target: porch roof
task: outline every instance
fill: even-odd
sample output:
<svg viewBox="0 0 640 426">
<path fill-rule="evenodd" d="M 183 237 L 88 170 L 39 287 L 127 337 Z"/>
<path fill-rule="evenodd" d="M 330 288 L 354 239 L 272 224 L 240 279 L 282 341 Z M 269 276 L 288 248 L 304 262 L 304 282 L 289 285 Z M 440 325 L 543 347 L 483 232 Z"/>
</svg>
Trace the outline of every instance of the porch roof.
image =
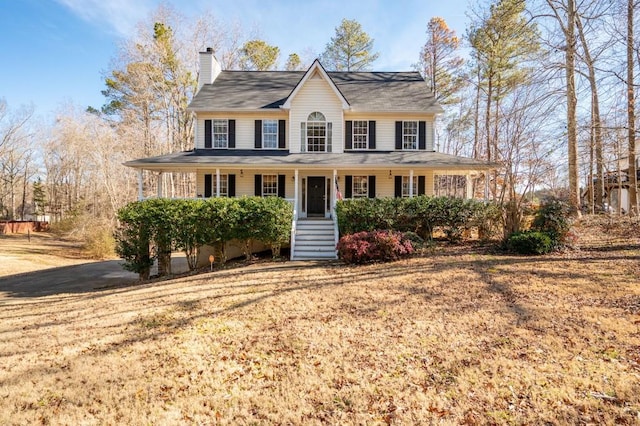
<svg viewBox="0 0 640 426">
<path fill-rule="evenodd" d="M 342 153 L 291 153 L 286 150 L 225 150 L 197 149 L 194 150 L 129 161 L 123 164 L 134 168 L 159 171 L 195 171 L 199 169 L 222 168 L 251 168 L 326 169 L 330 168 L 341 169 L 372 169 L 409 168 L 439 170 L 477 171 L 495 169 L 498 165 L 486 161 L 451 155 L 437 152 L 419 151 L 350 151 Z"/>
</svg>

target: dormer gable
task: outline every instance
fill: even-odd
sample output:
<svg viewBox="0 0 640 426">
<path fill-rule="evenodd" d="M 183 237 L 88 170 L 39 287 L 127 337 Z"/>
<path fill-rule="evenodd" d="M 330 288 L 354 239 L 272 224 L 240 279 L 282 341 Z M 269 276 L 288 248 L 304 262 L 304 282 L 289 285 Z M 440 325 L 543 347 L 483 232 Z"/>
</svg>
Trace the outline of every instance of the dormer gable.
<svg viewBox="0 0 640 426">
<path fill-rule="evenodd" d="M 281 107 L 283 109 L 290 109 L 293 100 L 308 81 L 314 79 L 322 79 L 327 83 L 340 102 L 343 110 L 350 110 L 350 105 L 348 101 L 339 89 L 333 80 L 326 71 L 318 59 L 316 59 L 309 68 L 291 92 L 284 103 Z"/>
</svg>

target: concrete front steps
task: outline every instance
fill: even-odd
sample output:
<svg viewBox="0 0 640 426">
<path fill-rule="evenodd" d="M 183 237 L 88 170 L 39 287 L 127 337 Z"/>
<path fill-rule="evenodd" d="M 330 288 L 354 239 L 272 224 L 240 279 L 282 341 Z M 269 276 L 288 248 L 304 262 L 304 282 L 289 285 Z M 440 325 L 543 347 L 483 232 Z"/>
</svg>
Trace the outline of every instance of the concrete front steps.
<svg viewBox="0 0 640 426">
<path fill-rule="evenodd" d="M 324 260 L 337 259 L 335 243 L 335 233 L 333 220 L 329 219 L 299 219 L 296 225 L 295 244 L 292 256 L 292 260 Z"/>
</svg>

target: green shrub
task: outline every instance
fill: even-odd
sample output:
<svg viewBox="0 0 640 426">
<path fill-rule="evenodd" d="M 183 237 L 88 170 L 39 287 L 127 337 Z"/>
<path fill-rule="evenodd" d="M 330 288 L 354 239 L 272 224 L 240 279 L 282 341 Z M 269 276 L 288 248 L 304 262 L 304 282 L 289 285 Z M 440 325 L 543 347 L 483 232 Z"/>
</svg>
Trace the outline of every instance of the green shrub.
<svg viewBox="0 0 640 426">
<path fill-rule="evenodd" d="M 293 217 L 293 211 L 292 204 L 280 197 L 267 197 L 259 199 L 262 205 L 262 211 L 256 239 L 270 246 L 271 248 L 273 257 L 279 257 L 281 246 L 289 242 L 291 237 L 291 225 Z"/>
<path fill-rule="evenodd" d="M 352 264 L 360 264 L 378 261 L 383 262 L 397 260 L 404 257 L 410 256 L 414 251 L 411 241 L 404 238 L 402 233 L 393 231 L 363 231 L 356 233 L 343 236 L 339 241 L 337 247 L 338 253 L 340 258 L 347 263 Z"/>
<path fill-rule="evenodd" d="M 139 273 L 142 279 L 148 278 L 150 267 L 157 258 L 159 274 L 170 274 L 171 250 L 181 250 L 185 252 L 190 270 L 196 269 L 199 250 L 204 244 L 212 244 L 220 250 L 219 260 L 226 262 L 225 243 L 232 240 L 241 240 L 247 258 L 251 254 L 250 241 L 259 240 L 271 246 L 275 256 L 279 254 L 280 246 L 289 241 L 292 217 L 292 205 L 284 199 L 275 197 L 244 197 L 242 198 L 212 198 L 208 200 L 187 200 L 153 199 L 132 203 L 124 207 L 118 212 L 119 226 L 115 233 L 117 253 L 125 260 L 125 268 Z"/>
<path fill-rule="evenodd" d="M 424 248 L 425 248 L 426 244 L 425 245 L 425 240 L 416 233 L 411 231 L 406 231 L 408 232 L 403 232 L 403 240 L 407 240 L 411 242 L 412 246 L 415 250 L 420 250 Z"/>
<path fill-rule="evenodd" d="M 537 231 L 544 232 L 551 238 L 554 249 L 562 246 L 567 242 L 567 238 L 571 227 L 570 215 L 570 209 L 569 205 L 557 199 L 549 199 L 544 202 L 536 212 L 531 229 Z"/>
<path fill-rule="evenodd" d="M 472 227 L 477 227 L 483 238 L 487 238 L 496 227 L 499 222 L 499 209 L 492 203 L 448 197 L 438 197 L 419 196 L 410 198 L 389 198 L 371 199 L 365 198 L 344 200 L 337 203 L 337 212 L 340 235 L 345 235 L 365 231 L 370 231 L 382 229 L 390 229 L 403 232 L 409 231 L 414 232 L 424 239 L 431 239 L 435 228 L 441 229 L 449 241 L 456 241 L 461 239 L 464 231 Z"/>
<path fill-rule="evenodd" d="M 139 274 L 141 280 L 145 280 L 149 278 L 150 272 L 150 268 L 153 264 L 154 260 L 150 253 L 150 245 L 152 232 L 144 202 L 145 201 L 129 203 L 118 211 L 118 215 L 119 225 L 115 232 L 114 237 L 116 241 L 116 253 L 125 260 L 123 267 L 125 269 Z"/>
<path fill-rule="evenodd" d="M 547 233 L 536 231 L 526 231 L 514 233 L 507 239 L 507 248 L 511 251 L 521 254 L 545 254 L 550 252 L 553 248 L 552 238 Z"/>
</svg>

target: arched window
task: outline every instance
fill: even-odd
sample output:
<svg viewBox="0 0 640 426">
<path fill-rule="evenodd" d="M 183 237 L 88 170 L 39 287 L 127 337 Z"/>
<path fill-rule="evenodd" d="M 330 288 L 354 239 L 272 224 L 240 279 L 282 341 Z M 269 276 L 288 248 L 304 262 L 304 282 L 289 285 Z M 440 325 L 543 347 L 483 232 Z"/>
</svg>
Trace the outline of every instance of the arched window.
<svg viewBox="0 0 640 426">
<path fill-rule="evenodd" d="M 331 143 L 332 123 L 326 121 L 325 115 L 318 111 L 310 113 L 306 122 L 301 123 L 301 144 L 302 151 L 315 152 L 331 152 Z"/>
</svg>

